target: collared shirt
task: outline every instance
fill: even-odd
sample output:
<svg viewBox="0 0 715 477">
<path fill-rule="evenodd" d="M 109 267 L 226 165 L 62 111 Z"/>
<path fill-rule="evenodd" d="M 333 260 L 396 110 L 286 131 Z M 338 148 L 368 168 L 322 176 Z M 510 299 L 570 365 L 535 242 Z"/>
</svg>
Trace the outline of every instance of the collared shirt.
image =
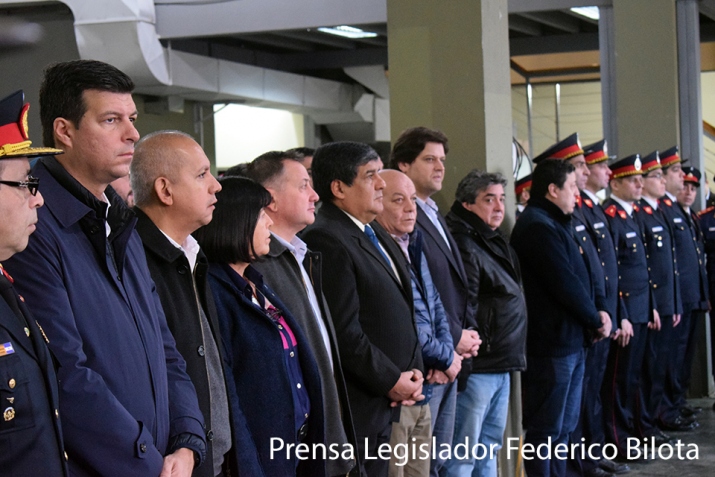
<svg viewBox="0 0 715 477">
<path fill-rule="evenodd" d="M 658 203 L 657 199 L 652 199 L 644 195 L 642 198 L 655 210 L 659 209 L 658 208 Z"/>
<path fill-rule="evenodd" d="M 670 192 L 666 190 L 665 192 L 668 197 L 670 198 L 673 203 L 677 203 L 677 199 L 675 195 L 671 194 Z"/>
<path fill-rule="evenodd" d="M 265 296 L 259 291 L 264 288 L 262 275 L 249 264 L 244 272 L 245 278 L 227 264 L 223 266 L 234 284 L 242 294 L 251 300 L 275 326 L 281 337 L 284 353 L 284 360 L 290 381 L 293 399 L 296 436 L 301 427 L 307 422 L 310 410 L 310 400 L 303 376 L 298 353 L 298 344 L 293 332 L 285 320 L 282 310 L 277 309 L 273 304 L 266 305 Z M 256 293 L 253 292 L 253 288 L 246 278 L 255 285 Z"/>
<path fill-rule="evenodd" d="M 296 236 L 289 242 L 272 232 L 272 236 L 281 244 L 289 250 L 296 260 L 302 275 L 303 283 L 306 292 L 316 321 L 318 325 L 332 369 L 333 365 L 332 351 L 327 328 L 324 322 L 316 294 L 309 276 L 304 267 L 303 262 L 308 249 L 306 243 Z"/>
<path fill-rule="evenodd" d="M 105 231 L 107 239 L 110 236 L 111 232 L 111 227 L 109 224 L 108 219 L 109 213 L 109 209 L 111 206 L 111 204 L 108 198 L 104 192 L 102 196 L 102 201 L 106 203 L 107 204 L 105 216 Z"/>
<path fill-rule="evenodd" d="M 439 210 L 436 203 L 433 199 L 429 198 L 425 201 L 424 201 L 417 196 L 416 200 L 421 209 L 424 211 L 430 220 L 437 229 L 443 239 L 448 248 L 451 250 L 451 247 L 445 231 L 438 217 L 439 213 Z"/>
<path fill-rule="evenodd" d="M 611 193 L 611 198 L 619 204 L 624 208 L 629 217 L 632 216 L 633 208 L 633 204 L 629 202 L 627 202 L 620 198 L 612 194 Z"/>
<path fill-rule="evenodd" d="M 188 260 L 190 265 L 190 269 L 193 271 L 195 267 L 197 261 L 197 257 L 200 250 L 200 247 L 197 241 L 190 235 L 188 235 L 183 244 L 179 244 L 163 231 L 161 231 L 164 236 L 168 239 L 171 244 L 182 251 Z"/>
<path fill-rule="evenodd" d="M 391 257 L 387 251 L 382 243 L 378 240 L 379 245 L 382 252 L 389 262 L 394 274 L 398 281 L 398 282 L 402 283 L 397 269 Z M 341 209 L 360 229 L 364 234 L 366 225 L 364 224 L 356 218 L 346 211 Z"/>
<path fill-rule="evenodd" d="M 409 234 L 405 234 L 401 236 L 397 236 L 392 234 L 390 234 L 395 241 L 401 249 L 406 258 L 410 263 L 409 249 L 408 251 L 409 243 Z"/>
<path fill-rule="evenodd" d="M 594 204 L 600 204 L 601 202 L 597 195 L 590 191 L 586 189 L 583 189 L 583 192 L 587 194 L 588 197 L 592 200 Z"/>
</svg>

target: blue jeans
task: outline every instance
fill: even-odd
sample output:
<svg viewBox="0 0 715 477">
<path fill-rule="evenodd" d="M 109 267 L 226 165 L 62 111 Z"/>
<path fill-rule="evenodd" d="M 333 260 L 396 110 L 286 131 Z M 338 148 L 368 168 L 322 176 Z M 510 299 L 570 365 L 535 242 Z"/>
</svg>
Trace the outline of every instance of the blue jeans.
<svg viewBox="0 0 715 477">
<path fill-rule="evenodd" d="M 452 477 L 497 477 L 497 454 L 502 445 L 504 432 L 506 426 L 510 389 L 510 378 L 509 373 L 499 373 L 495 374 L 471 374 L 468 379 L 466 389 L 458 394 L 453 445 L 465 442 L 470 450 L 468 460 L 453 458 L 445 463 L 446 475 Z M 484 458 L 476 459 L 471 449 L 478 443 L 482 444 L 487 450 Z M 476 456 L 484 455 L 484 451 L 479 451 Z M 490 458 L 492 448 L 494 458 Z"/>
<path fill-rule="evenodd" d="M 552 454 L 556 449 L 556 444 L 568 444 L 569 435 L 576 429 L 579 417 L 585 359 L 585 350 L 563 357 L 547 357 L 527 356 L 527 369 L 523 374 L 523 426 L 526 432 L 524 444 L 531 444 L 535 450 L 539 445 L 548 443 L 550 438 Z M 567 461 L 563 459 L 541 459 L 531 452 L 531 460 L 524 459 L 524 467 L 529 477 L 561 477 L 565 475 Z"/>
<path fill-rule="evenodd" d="M 429 403 L 431 414 L 432 434 L 436 448 L 435 454 L 437 458 L 431 461 L 429 477 L 438 477 L 440 470 L 445 465 L 445 460 L 439 457 L 439 452 L 442 448 L 441 444 L 445 444 L 451 446 L 454 428 L 457 392 L 457 380 L 456 382 L 445 384 L 436 384 L 432 385 L 432 394 Z"/>
</svg>

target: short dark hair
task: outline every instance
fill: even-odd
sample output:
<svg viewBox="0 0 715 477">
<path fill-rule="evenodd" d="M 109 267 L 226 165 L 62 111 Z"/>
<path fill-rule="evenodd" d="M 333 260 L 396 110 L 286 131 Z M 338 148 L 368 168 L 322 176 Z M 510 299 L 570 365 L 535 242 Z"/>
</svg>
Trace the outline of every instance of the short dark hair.
<svg viewBox="0 0 715 477">
<path fill-rule="evenodd" d="M 531 197 L 545 197 L 548 192 L 548 188 L 550 184 L 555 184 L 559 189 L 563 188 L 568 174 L 575 172 L 575 167 L 569 162 L 559 159 L 548 159 L 540 162 L 535 168 L 532 175 L 532 180 Z"/>
<path fill-rule="evenodd" d="M 257 182 L 265 187 L 269 187 L 283 173 L 285 160 L 292 160 L 300 163 L 301 161 L 296 154 L 288 151 L 270 151 L 259 156 L 247 165 L 243 175 Z"/>
<path fill-rule="evenodd" d="M 130 77 L 115 67 L 103 62 L 92 60 L 76 60 L 53 64 L 46 68 L 40 90 L 40 114 L 43 133 L 43 142 L 46 147 L 55 147 L 53 126 L 55 118 L 63 118 L 72 122 L 76 127 L 80 127 L 80 122 L 87 109 L 83 95 L 85 90 L 95 90 L 116 93 L 132 93 L 135 86 Z"/>
<path fill-rule="evenodd" d="M 197 230 L 193 235 L 210 261 L 216 263 L 251 263 L 257 259 L 253 246 L 253 238 L 257 223 L 262 209 L 268 206 L 272 200 L 270 193 L 262 186 L 253 180 L 242 177 L 226 177 L 218 179 L 223 189 L 216 194 L 217 201 L 211 222 Z"/>
<path fill-rule="evenodd" d="M 381 159 L 376 151 L 367 144 L 355 142 L 334 142 L 320 146 L 315 153 L 312 165 L 312 173 L 314 188 L 318 195 L 325 200 L 331 201 L 334 197 L 331 190 L 331 185 L 334 180 L 340 180 L 350 187 L 357 176 L 358 168 L 372 161 Z"/>
<path fill-rule="evenodd" d="M 305 157 L 313 157 L 315 153 L 315 149 L 307 147 L 297 147 L 285 151 L 288 153 L 295 154 L 298 160 L 302 162 Z"/>
<path fill-rule="evenodd" d="M 402 132 L 395 142 L 390 157 L 389 167 L 393 169 L 399 169 L 399 163 L 412 164 L 429 142 L 439 143 L 443 145 L 446 154 L 449 149 L 447 136 L 438 130 L 434 130 L 424 127 L 413 127 Z"/>
<path fill-rule="evenodd" d="M 224 172 L 220 177 L 246 177 L 246 170 L 249 163 L 240 163 L 231 167 Z"/>
<path fill-rule="evenodd" d="M 480 192 L 485 190 L 492 185 L 499 184 L 506 188 L 508 182 L 501 173 L 491 173 L 477 169 L 472 169 L 459 183 L 455 195 L 456 202 L 473 204 Z"/>
</svg>

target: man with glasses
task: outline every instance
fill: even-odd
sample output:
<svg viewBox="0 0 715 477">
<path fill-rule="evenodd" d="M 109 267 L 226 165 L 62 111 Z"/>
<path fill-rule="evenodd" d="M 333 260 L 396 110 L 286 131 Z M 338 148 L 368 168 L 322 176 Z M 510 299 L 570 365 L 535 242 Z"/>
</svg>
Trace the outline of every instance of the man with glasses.
<svg viewBox="0 0 715 477">
<path fill-rule="evenodd" d="M 13 475 L 31 475 L 64 476 L 68 474 L 58 413 L 58 386 L 53 362 L 45 342 L 45 337 L 19 295 L 15 292 L 11 275 L 0 264 L 0 377 L 0 411 L 2 415 L 0 422 L 0 469 Z M 37 209 L 43 205 L 43 197 L 38 191 L 39 180 L 28 175 L 30 170 L 28 158 L 43 155 L 60 154 L 61 150 L 46 148 L 31 148 L 27 130 L 27 114 L 29 105 L 23 105 L 24 92 L 18 91 L 0 101 L 0 218 L 0 261 L 4 261 L 25 249 L 37 222 Z"/>
</svg>

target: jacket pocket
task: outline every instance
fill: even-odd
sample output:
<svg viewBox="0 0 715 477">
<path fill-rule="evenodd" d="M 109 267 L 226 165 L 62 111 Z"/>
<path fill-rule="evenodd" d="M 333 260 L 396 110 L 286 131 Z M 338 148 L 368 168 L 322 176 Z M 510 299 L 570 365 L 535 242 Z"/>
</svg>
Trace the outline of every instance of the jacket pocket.
<svg viewBox="0 0 715 477">
<path fill-rule="evenodd" d="M 19 356 L 13 354 L 0 357 L 0 434 L 6 434 L 33 427 L 35 422 L 31 397 L 29 379 L 23 363 Z"/>
</svg>

